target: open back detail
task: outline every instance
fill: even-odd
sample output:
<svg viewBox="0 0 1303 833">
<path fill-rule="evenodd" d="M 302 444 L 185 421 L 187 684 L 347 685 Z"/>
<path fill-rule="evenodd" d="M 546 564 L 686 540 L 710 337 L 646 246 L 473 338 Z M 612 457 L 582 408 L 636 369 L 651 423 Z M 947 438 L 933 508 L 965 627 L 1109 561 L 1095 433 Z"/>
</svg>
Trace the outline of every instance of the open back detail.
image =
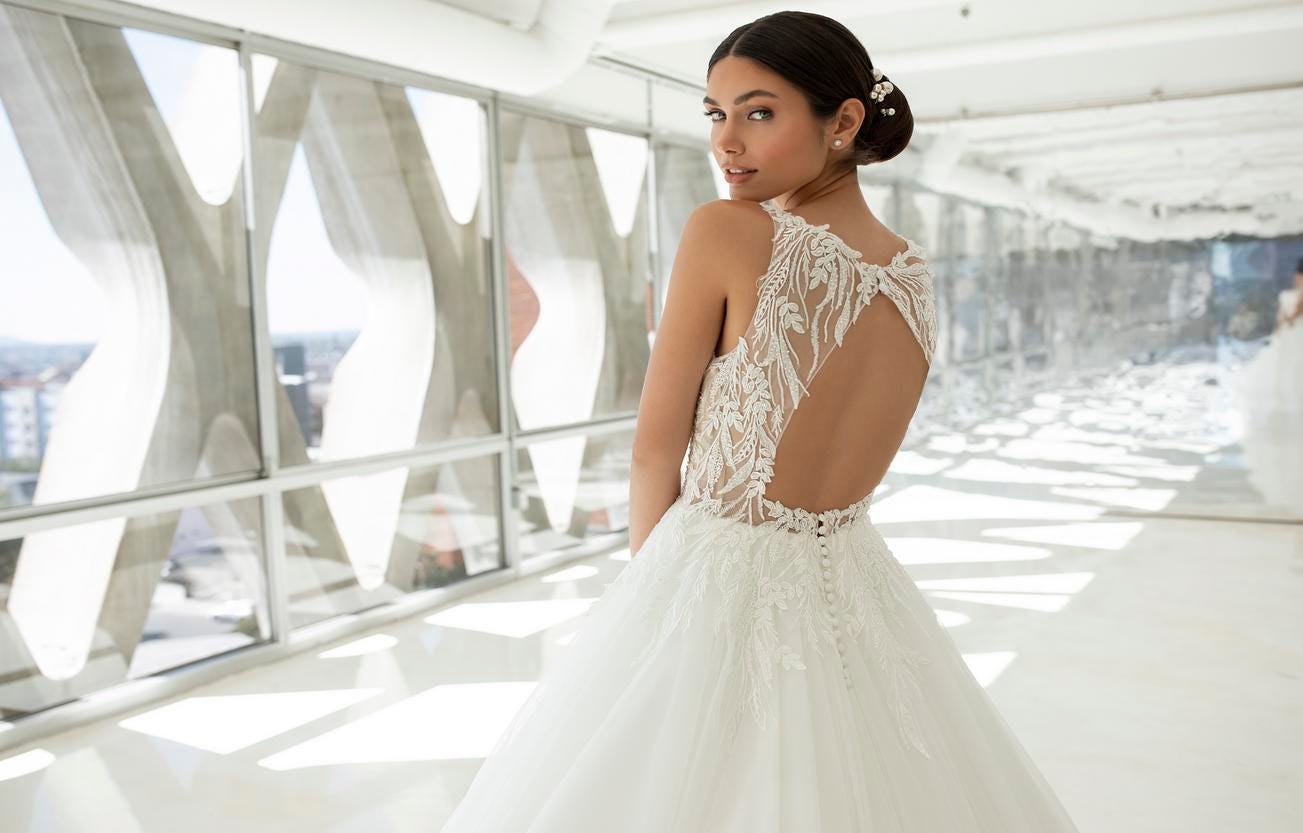
<svg viewBox="0 0 1303 833">
<path fill-rule="evenodd" d="M 998 712 L 936 615 L 867 512 L 868 496 L 845 507 L 814 512 L 767 498 L 766 491 L 807 507 L 841 504 L 882 477 L 925 386 L 937 331 L 930 280 L 921 250 L 911 242 L 884 266 L 860 263 L 859 253 L 824 228 L 762 202 L 776 224 L 771 262 L 758 281 L 758 305 L 736 347 L 710 363 L 704 379 L 689 449 L 686 484 L 585 617 L 582 626 L 505 728 L 443 833 L 608 833 L 843 833 L 849 831 L 979 833 L 1077 833 L 1053 792 Z M 879 292 L 894 300 L 867 312 L 855 319 Z M 807 396 L 813 401 L 793 420 L 798 403 Z"/>
<path fill-rule="evenodd" d="M 734 348 L 710 361 L 703 380 L 689 446 L 683 495 L 686 503 L 714 515 L 741 520 L 751 525 L 774 524 L 799 532 L 829 531 L 860 517 L 868 506 L 872 493 L 845 507 L 817 513 L 765 497 L 780 439 L 816 375 L 865 307 L 880 293 L 889 297 L 901 312 L 930 366 L 936 342 L 937 325 L 932 281 L 923 250 L 912 240 L 885 265 L 864 263 L 860 253 L 823 225 L 814 225 L 768 201 L 760 203 L 774 220 L 773 250 L 768 268 L 757 280 L 758 304 L 750 323 Z"/>
</svg>

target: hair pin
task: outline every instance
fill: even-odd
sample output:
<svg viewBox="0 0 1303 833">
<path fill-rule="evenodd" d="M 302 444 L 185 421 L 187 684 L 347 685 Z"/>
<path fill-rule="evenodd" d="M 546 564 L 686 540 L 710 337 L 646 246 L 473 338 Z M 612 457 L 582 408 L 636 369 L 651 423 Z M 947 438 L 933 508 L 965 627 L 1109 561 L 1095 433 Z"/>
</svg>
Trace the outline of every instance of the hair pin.
<svg viewBox="0 0 1303 833">
<path fill-rule="evenodd" d="M 875 83 L 872 88 L 869 96 L 871 100 L 880 102 L 895 89 L 893 84 L 889 81 L 882 81 L 884 76 L 880 69 L 873 67 L 872 72 Z M 890 116 L 895 114 L 895 109 L 894 108 L 880 108 L 880 112 L 884 115 Z"/>
</svg>

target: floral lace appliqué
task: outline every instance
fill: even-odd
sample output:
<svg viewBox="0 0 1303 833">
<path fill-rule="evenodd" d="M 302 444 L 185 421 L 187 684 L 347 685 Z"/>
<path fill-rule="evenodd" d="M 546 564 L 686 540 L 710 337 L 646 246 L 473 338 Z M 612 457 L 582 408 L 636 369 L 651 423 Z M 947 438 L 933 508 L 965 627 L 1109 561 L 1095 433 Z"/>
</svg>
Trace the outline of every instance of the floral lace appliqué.
<svg viewBox="0 0 1303 833">
<path fill-rule="evenodd" d="M 903 638 L 902 600 L 914 589 L 877 536 L 854 534 L 842 540 L 833 562 L 816 534 L 852 524 L 867 509 L 869 496 L 848 508 L 815 514 L 765 498 L 779 440 L 821 366 L 871 300 L 884 293 L 897 305 L 930 363 L 936 343 L 936 317 L 931 277 L 922 250 L 912 241 L 886 265 L 868 264 L 836 235 L 766 201 L 775 225 L 770 266 L 757 280 L 757 309 L 736 347 L 708 364 L 696 407 L 683 486 L 669 542 L 636 576 L 648 599 L 649 640 L 636 665 L 673 633 L 691 628 L 708 595 L 714 634 L 728 646 L 723 682 L 728 688 L 730 740 L 748 712 L 762 728 L 770 723 L 775 671 L 807 671 L 811 659 L 803 649 L 842 662 L 858 661 L 861 653 L 838 656 L 843 640 L 857 640 L 868 630 L 872 654 L 891 686 L 890 703 L 905 741 L 924 755 L 928 754 L 911 707 L 920 694 L 916 671 L 929 660 L 909 648 Z M 801 645 L 783 639 L 781 624 L 797 622 Z"/>
<path fill-rule="evenodd" d="M 836 646 L 839 637 L 854 642 L 868 629 L 872 655 L 890 682 L 890 703 L 904 742 L 930 758 L 911 706 L 921 695 L 915 669 L 931 661 L 905 645 L 900 634 L 906 622 L 899 613 L 909 579 L 889 565 L 892 555 L 871 536 L 850 536 L 834 562 L 836 604 L 829 604 L 822 591 L 818 555 L 810 538 L 792 534 L 808 524 L 808 518 L 790 526 L 782 515 L 755 527 L 714 516 L 705 506 L 680 504 L 671 507 L 683 515 L 672 519 L 672 540 L 638 575 L 638 595 L 645 598 L 652 635 L 631 665 L 638 666 L 673 634 L 693 628 L 697 612 L 707 608 L 716 612 L 710 623 L 712 636 L 726 645 L 726 654 L 733 658 L 723 670 L 729 708 L 724 738 L 731 743 L 747 713 L 761 730 L 772 727 L 775 671 L 807 671 L 808 658 L 781 636 L 778 616 L 792 617 L 803 644 L 828 661 L 838 661 Z"/>
</svg>

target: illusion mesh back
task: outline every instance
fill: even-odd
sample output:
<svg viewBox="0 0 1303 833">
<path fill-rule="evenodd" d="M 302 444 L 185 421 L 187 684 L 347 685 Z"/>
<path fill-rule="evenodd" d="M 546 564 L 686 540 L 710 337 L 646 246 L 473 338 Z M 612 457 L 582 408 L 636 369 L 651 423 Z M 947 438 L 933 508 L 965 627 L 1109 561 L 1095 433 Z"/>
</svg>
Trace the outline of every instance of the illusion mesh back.
<svg viewBox="0 0 1303 833">
<path fill-rule="evenodd" d="M 825 225 L 813 225 L 768 201 L 760 204 L 772 215 L 775 227 L 770 265 L 757 282 L 757 306 L 748 326 L 734 347 L 708 365 L 696 413 L 683 490 L 688 501 L 719 515 L 759 525 L 776 511 L 766 500 L 813 510 L 846 506 L 875 488 L 898 448 L 921 393 L 936 342 L 936 320 L 932 282 L 922 250 L 912 241 L 886 265 L 870 264 Z"/>
</svg>

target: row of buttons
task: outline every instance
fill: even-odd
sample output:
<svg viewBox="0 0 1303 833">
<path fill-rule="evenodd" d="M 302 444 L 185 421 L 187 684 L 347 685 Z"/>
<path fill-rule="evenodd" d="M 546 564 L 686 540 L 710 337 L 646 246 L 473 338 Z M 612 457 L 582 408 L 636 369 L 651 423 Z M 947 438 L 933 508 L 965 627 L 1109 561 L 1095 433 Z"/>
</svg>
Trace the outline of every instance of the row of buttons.
<svg viewBox="0 0 1303 833">
<path fill-rule="evenodd" d="M 823 583 L 825 597 L 829 605 L 828 617 L 835 626 L 838 617 L 832 607 L 836 600 L 832 578 L 831 563 L 827 541 L 828 529 L 826 520 L 820 518 L 817 538 L 821 556 Z M 848 689 L 853 687 L 853 683 L 850 673 L 843 640 L 840 632 L 836 638 L 836 645 L 841 661 L 843 678 Z M 842 620 L 849 620 L 851 614 L 847 612 L 842 615 Z"/>
</svg>

